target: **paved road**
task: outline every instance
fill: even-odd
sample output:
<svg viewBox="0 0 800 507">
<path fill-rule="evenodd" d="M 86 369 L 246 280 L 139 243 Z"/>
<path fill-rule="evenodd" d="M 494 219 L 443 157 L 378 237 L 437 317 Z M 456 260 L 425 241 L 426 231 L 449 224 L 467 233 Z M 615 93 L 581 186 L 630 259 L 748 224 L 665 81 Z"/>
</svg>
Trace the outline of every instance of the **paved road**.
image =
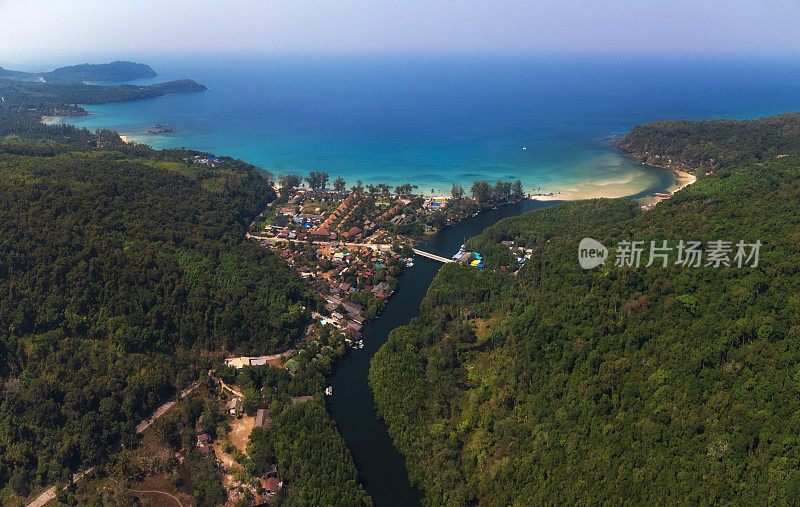
<svg viewBox="0 0 800 507">
<path fill-rule="evenodd" d="M 171 400 L 158 407 L 150 416 L 139 423 L 136 428 L 136 433 L 139 434 L 149 427 L 154 421 L 168 411 L 176 402 L 176 400 Z M 198 383 L 194 381 L 191 385 L 182 391 L 179 399 L 185 397 L 197 388 Z"/>
<path fill-rule="evenodd" d="M 49 488 L 32 502 L 28 504 L 28 507 L 40 507 L 44 505 L 51 500 L 55 499 L 57 494 L 57 489 L 55 485 Z M 72 481 L 76 482 L 92 471 L 94 467 L 88 468 L 90 469 L 73 474 Z"/>
<path fill-rule="evenodd" d="M 136 428 L 136 433 L 140 434 L 154 422 L 158 418 L 168 411 L 177 402 L 173 400 L 163 404 L 159 407 L 147 418 L 139 423 Z M 55 498 L 57 493 L 57 486 L 52 486 L 27 505 L 27 507 L 41 507 L 51 500 Z M 180 398 L 183 398 L 195 390 L 198 386 L 198 382 L 194 382 L 180 393 Z M 73 474 L 72 483 L 76 482 L 92 471 L 94 466 L 86 470 Z"/>
<path fill-rule="evenodd" d="M 290 242 L 299 243 L 308 243 L 323 246 L 327 246 L 333 243 L 337 243 L 340 247 L 353 248 L 367 248 L 378 251 L 382 247 L 391 246 L 387 244 L 363 243 L 346 243 L 335 241 L 311 241 L 292 240 L 280 238 L 254 235 L 249 233 L 245 236 L 249 239 L 253 239 L 273 244 L 276 243 L 286 243 Z"/>
</svg>

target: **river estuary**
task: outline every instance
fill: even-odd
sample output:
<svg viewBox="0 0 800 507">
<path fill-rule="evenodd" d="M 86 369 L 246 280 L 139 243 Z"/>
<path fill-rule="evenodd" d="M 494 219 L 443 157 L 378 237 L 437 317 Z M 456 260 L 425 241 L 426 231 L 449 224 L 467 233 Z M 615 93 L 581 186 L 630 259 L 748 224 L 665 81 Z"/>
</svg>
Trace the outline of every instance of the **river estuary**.
<svg viewBox="0 0 800 507">
<path fill-rule="evenodd" d="M 327 398 L 328 409 L 352 453 L 359 471 L 360 479 L 378 507 L 420 505 L 420 493 L 410 485 L 403 458 L 394 447 L 382 421 L 378 420 L 367 378 L 371 358 L 385 342 L 391 330 L 409 322 L 416 314 L 429 286 L 442 264 L 417 255 L 414 266 L 406 269 L 397 290 L 388 303 L 380 318 L 367 324 L 363 329 L 364 349 L 353 351 L 340 361 L 328 383 L 334 387 L 333 396 Z M 487 210 L 444 231 L 419 246 L 422 250 L 449 258 L 457 252 L 464 240 L 477 235 L 500 219 L 547 207 L 557 203 L 527 200 L 520 203 L 501 207 L 496 210 Z"/>
</svg>

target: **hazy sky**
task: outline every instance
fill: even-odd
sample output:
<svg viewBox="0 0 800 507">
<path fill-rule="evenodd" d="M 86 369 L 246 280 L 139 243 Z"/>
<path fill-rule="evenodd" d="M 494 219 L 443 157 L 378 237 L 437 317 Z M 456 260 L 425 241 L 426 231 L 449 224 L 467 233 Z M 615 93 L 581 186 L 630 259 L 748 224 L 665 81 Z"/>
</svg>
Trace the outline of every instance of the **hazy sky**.
<svg viewBox="0 0 800 507">
<path fill-rule="evenodd" d="M 355 0 L 0 0 L 0 63 L 21 62 L 34 58 L 129 56 L 164 53 L 244 51 L 266 53 L 309 52 L 319 53 L 388 52 L 415 52 L 458 53 L 491 52 L 554 53 L 615 52 L 745 54 L 800 54 L 800 0 Z"/>
</svg>

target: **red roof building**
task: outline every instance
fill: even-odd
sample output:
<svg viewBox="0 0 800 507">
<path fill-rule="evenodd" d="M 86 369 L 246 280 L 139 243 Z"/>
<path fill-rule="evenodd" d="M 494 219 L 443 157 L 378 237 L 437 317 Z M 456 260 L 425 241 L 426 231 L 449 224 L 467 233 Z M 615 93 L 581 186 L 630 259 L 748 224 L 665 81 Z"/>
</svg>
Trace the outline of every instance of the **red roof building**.
<svg viewBox="0 0 800 507">
<path fill-rule="evenodd" d="M 362 230 L 358 227 L 354 227 L 352 228 L 346 232 L 340 235 L 344 238 L 352 238 L 357 237 L 361 234 Z"/>
<path fill-rule="evenodd" d="M 282 486 L 282 482 L 278 479 L 274 477 L 269 477 L 266 482 L 266 489 L 269 494 L 275 494 L 279 491 Z"/>
</svg>

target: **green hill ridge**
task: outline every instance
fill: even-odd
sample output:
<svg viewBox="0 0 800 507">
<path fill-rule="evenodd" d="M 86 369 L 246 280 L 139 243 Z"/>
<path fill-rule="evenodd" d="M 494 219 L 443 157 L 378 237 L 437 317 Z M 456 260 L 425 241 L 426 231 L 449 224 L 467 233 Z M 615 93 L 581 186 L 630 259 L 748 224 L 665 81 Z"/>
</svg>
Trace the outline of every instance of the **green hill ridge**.
<svg viewBox="0 0 800 507">
<path fill-rule="evenodd" d="M 0 67 L 0 81 L 37 81 L 71 83 L 81 83 L 86 81 L 103 82 L 121 82 L 130 81 L 134 79 L 158 76 L 149 65 L 127 61 L 115 61 L 107 64 L 84 64 L 61 67 L 49 72 L 27 72 L 8 70 Z"/>
<path fill-rule="evenodd" d="M 746 121 L 660 122 L 637 127 L 622 140 L 622 148 L 647 161 L 667 159 L 704 177 L 645 213 L 633 201 L 600 199 L 567 203 L 501 221 L 467 243 L 467 249 L 482 252 L 486 270 L 449 263 L 440 270 L 420 308 L 420 315 L 408 325 L 396 329 L 371 362 L 370 379 L 379 413 L 407 463 L 412 482 L 423 491 L 425 505 L 526 505 L 550 503 L 787 503 L 795 500 L 800 489 L 800 279 L 800 135 L 800 114 Z M 675 267 L 674 252 L 667 267 L 616 267 L 620 241 L 664 241 L 675 247 L 679 240 L 762 242 L 758 267 Z M 578 265 L 578 242 L 585 237 L 595 238 L 610 249 L 608 262 L 592 271 Z M 531 257 L 516 276 L 499 268 L 516 263 L 503 240 L 532 250 Z"/>
<path fill-rule="evenodd" d="M 0 491 L 7 485 L 24 493 L 30 486 L 59 483 L 77 470 L 102 462 L 120 439 L 129 446 L 135 439 L 134 426 L 155 408 L 211 366 L 208 352 L 262 354 L 285 350 L 298 338 L 309 316 L 305 308 L 314 303 L 306 284 L 277 257 L 243 238 L 249 224 L 275 195 L 268 174 L 246 163 L 221 156 L 215 169 L 192 163 L 193 151 L 156 149 L 123 143 L 116 133 L 41 125 L 36 118 L 24 117 L 14 121 L 0 119 L 0 294 L 0 475 Z"/>
</svg>

